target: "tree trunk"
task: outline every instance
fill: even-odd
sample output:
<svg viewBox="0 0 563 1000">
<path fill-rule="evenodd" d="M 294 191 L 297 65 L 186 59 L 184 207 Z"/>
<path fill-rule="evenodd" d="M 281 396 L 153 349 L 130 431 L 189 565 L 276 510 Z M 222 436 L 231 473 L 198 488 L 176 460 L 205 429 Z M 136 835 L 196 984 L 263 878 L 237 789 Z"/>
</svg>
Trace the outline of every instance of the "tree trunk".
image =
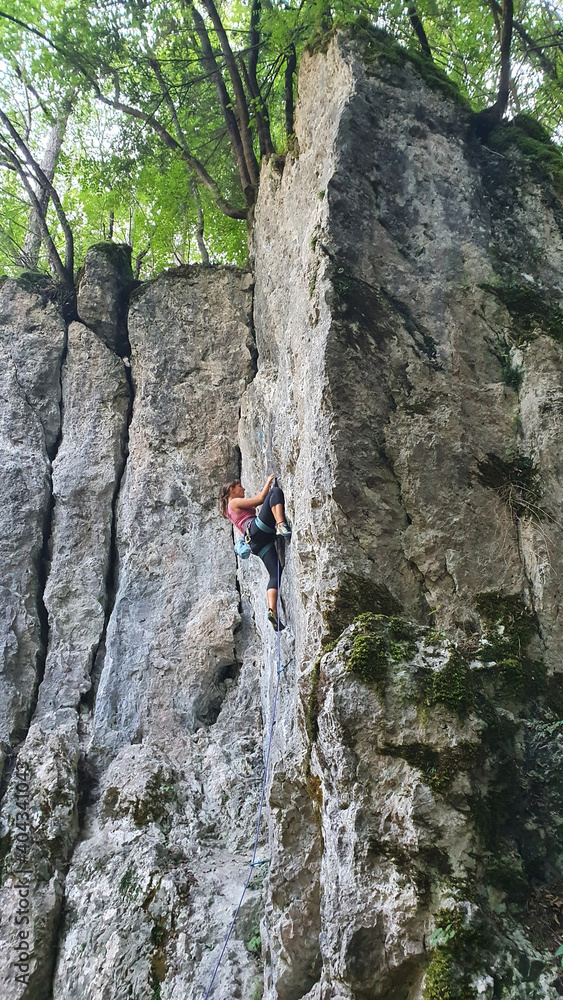
<svg viewBox="0 0 563 1000">
<path fill-rule="evenodd" d="M 232 83 L 235 100 L 235 104 L 246 164 L 252 186 L 257 190 L 259 175 L 259 170 L 253 147 L 248 105 L 241 78 L 237 68 L 235 59 L 225 29 L 213 0 L 201 0 L 211 20 L 219 41 L 222 50 L 226 68 Z"/>
<path fill-rule="evenodd" d="M 476 134 L 481 140 L 486 141 L 489 134 L 500 122 L 506 111 L 510 92 L 511 80 L 511 64 L 510 57 L 514 15 L 514 5 L 513 0 L 503 0 L 500 13 L 501 19 L 499 32 L 498 11 L 498 4 L 492 3 L 492 9 L 496 24 L 497 32 L 500 36 L 500 74 L 498 94 L 497 99 L 493 105 L 476 114 L 473 119 L 473 128 Z"/>
<path fill-rule="evenodd" d="M 252 186 L 239 129 L 237 121 L 232 109 L 231 99 L 228 93 L 219 67 L 215 58 L 209 37 L 202 16 L 192 3 L 191 8 L 193 16 L 195 29 L 201 46 L 203 66 L 215 85 L 235 158 L 243 191 L 248 201 L 253 201 L 248 196 Z"/>
<path fill-rule="evenodd" d="M 432 53 L 425 30 L 415 5 L 411 5 L 408 9 L 408 15 L 413 29 L 420 43 L 423 54 L 432 59 Z"/>
<path fill-rule="evenodd" d="M 50 183 L 54 182 L 55 173 L 65 135 L 75 93 L 73 88 L 67 95 L 62 104 L 62 109 L 58 116 L 56 121 L 49 130 L 45 152 L 41 162 L 41 168 Z M 20 257 L 21 266 L 32 270 L 37 267 L 40 253 L 42 238 L 35 209 L 30 208 L 25 236 Z M 46 217 L 50 197 L 49 191 L 41 187 L 36 193 L 39 206 L 44 217 Z"/>
<path fill-rule="evenodd" d="M 297 62 L 295 45 L 293 43 L 288 50 L 286 57 L 286 64 L 284 78 L 285 127 L 288 145 L 294 141 L 294 105 L 293 82 Z"/>
<path fill-rule="evenodd" d="M 498 97 L 495 105 L 497 118 L 500 121 L 506 111 L 510 90 L 510 54 L 513 26 L 513 0 L 503 0 L 502 9 L 501 61 L 501 67 Z"/>
<path fill-rule="evenodd" d="M 203 265 L 208 267 L 210 263 L 208 253 L 204 239 L 204 217 L 203 208 L 196 178 L 192 173 L 190 180 L 190 187 L 197 211 L 197 219 L 196 238 Z"/>
</svg>

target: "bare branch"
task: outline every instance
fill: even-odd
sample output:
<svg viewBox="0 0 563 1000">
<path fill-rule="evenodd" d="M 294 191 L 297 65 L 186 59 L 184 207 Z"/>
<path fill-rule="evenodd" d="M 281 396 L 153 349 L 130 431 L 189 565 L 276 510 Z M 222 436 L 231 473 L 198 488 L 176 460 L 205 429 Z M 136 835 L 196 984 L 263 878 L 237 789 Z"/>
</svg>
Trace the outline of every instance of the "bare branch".
<svg viewBox="0 0 563 1000">
<path fill-rule="evenodd" d="M 4 112 L 0 109 L 0 120 L 4 125 L 24 160 L 28 162 L 32 169 L 38 184 L 49 194 L 63 230 L 65 241 L 65 271 L 72 276 L 74 267 L 74 246 L 73 235 L 57 191 L 38 163 L 32 155 L 30 150 Z M 34 193 L 35 201 L 37 199 Z"/>
<path fill-rule="evenodd" d="M 11 161 L 25 188 L 31 205 L 36 215 L 38 225 L 50 265 L 67 290 L 74 292 L 73 276 L 72 271 L 69 273 L 62 261 L 49 231 L 36 195 L 26 173 L 23 169 L 15 153 L 6 146 L 0 142 L 0 151 L 7 159 Z"/>
<path fill-rule="evenodd" d="M 203 64 L 215 85 L 220 105 L 227 127 L 230 140 L 238 170 L 242 188 L 249 203 L 252 203 L 252 185 L 238 124 L 232 109 L 232 102 L 227 90 L 219 67 L 215 58 L 203 18 L 191 0 L 190 5 L 193 16 L 195 29 L 201 46 Z"/>
<path fill-rule="evenodd" d="M 213 0 L 202 0 L 211 20 L 219 41 L 233 88 L 241 138 L 250 180 L 255 189 L 258 185 L 259 173 L 258 164 L 254 152 L 251 130 L 248 104 L 236 62 L 224 27 Z"/>
</svg>

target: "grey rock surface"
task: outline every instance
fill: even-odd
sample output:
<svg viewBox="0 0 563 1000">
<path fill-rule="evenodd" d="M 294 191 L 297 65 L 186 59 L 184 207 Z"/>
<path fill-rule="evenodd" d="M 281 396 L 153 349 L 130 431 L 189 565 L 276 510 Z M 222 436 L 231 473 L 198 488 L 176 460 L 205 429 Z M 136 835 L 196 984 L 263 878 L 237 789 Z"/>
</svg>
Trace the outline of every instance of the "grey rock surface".
<svg viewBox="0 0 563 1000">
<path fill-rule="evenodd" d="M 55 300 L 55 291 L 47 280 L 26 283 L 6 280 L 0 285 L 0 320 L 2 420 L 0 430 L 0 479 L 2 528 L 0 532 L 1 592 L 0 631 L 2 696 L 0 700 L 0 751 L 2 758 L 25 733 L 45 658 L 45 613 L 43 603 L 44 569 L 51 511 L 51 464 L 60 430 L 61 368 L 66 339 L 66 329 Z"/>
<path fill-rule="evenodd" d="M 507 164 L 492 151 L 468 143 L 467 113 L 424 85 L 408 62 L 401 68 L 363 57 L 356 46 L 339 37 L 325 54 L 302 59 L 296 129 L 300 156 L 263 172 L 254 233 L 255 319 L 259 364 L 242 406 L 243 480 L 255 484 L 272 467 L 280 472 L 294 528 L 283 595 L 294 638 L 295 664 L 283 703 L 270 790 L 272 858 L 264 927 L 267 999 L 311 997 L 434 997 L 424 977 L 424 935 L 438 918 L 439 898 L 416 899 L 411 882 L 390 905 L 389 867 L 374 880 L 358 869 L 354 815 L 385 815 L 391 787 L 407 788 L 410 772 L 400 760 L 376 759 L 372 779 L 339 734 L 336 709 L 327 716 L 327 740 L 311 751 L 311 707 L 317 695 L 318 656 L 358 612 L 407 613 L 423 625 L 431 621 L 469 649 L 488 629 L 475 601 L 481 592 L 514 597 L 536 617 L 535 655 L 552 671 L 561 671 L 559 580 L 561 457 L 559 420 L 544 419 L 560 397 L 561 345 L 545 333 L 537 301 L 546 300 L 562 313 L 563 218 L 559 198 L 522 166 L 517 153 Z M 508 968 L 493 981 L 492 966 L 474 988 L 480 995 L 553 996 L 555 973 L 547 948 L 541 984 L 517 983 Z M 465 816 L 452 816 L 439 798 L 431 829 L 447 828 L 453 853 Z M 498 945 L 515 962 L 520 947 L 535 970 L 534 932 Z M 405 865 L 410 833 L 399 821 L 389 835 Z M 258 571 L 252 566 L 242 576 L 255 607 L 262 601 Z M 367 972 L 358 955 L 381 952 L 383 969 Z M 336 810 L 332 759 L 340 763 L 341 818 Z M 364 688 L 358 686 L 353 709 L 363 721 Z M 315 826 L 315 796 L 322 802 L 322 838 Z M 538 732 L 550 719 L 549 702 L 538 710 Z M 330 789 L 328 805 L 310 774 Z M 511 906 L 509 892 L 494 898 L 500 908 Z M 428 731 L 417 740 L 431 752 L 433 738 Z M 533 306 L 517 309 L 531 286 Z M 554 892 L 549 861 L 541 876 Z M 423 779 L 416 795 L 431 801 Z M 396 724 L 409 727 L 405 710 Z M 485 902 L 479 919 L 491 919 Z"/>
<path fill-rule="evenodd" d="M 2 922 L 4 954 L 9 958 L 0 971 L 3 997 L 25 996 L 30 988 L 38 998 L 50 995 L 66 870 L 78 832 L 79 764 L 89 732 L 89 705 L 83 699 L 91 690 L 95 655 L 102 641 L 110 589 L 114 499 L 125 461 L 127 421 L 130 393 L 124 365 L 91 330 L 73 322 L 69 328 L 64 362 L 57 374 L 57 388 L 61 392 L 61 432 L 52 466 L 46 505 L 49 512 L 49 562 L 47 579 L 40 596 L 45 612 L 44 635 L 44 663 L 33 720 L 12 772 L 3 804 L 4 877 L 0 897 L 3 913 L 12 913 L 13 919 Z M 20 965 L 19 982 L 13 962 L 23 930 L 33 956 L 27 969 Z M 48 343 L 49 325 L 41 315 L 37 338 Z M 27 924 L 17 923 L 17 917 L 28 917 Z M 22 911 L 22 901 L 30 906 L 29 913 Z M 20 292 L 16 308 L 23 308 Z M 25 781 L 18 777 L 25 767 Z"/>
<path fill-rule="evenodd" d="M 105 242 L 90 247 L 86 254 L 83 273 L 79 281 L 77 299 L 78 314 L 82 322 L 93 330 L 109 348 L 121 356 L 128 353 L 127 326 L 127 316 L 129 296 L 134 285 L 134 281 L 131 263 L 131 249 L 128 245 Z"/>
<path fill-rule="evenodd" d="M 211 950 L 226 929 L 250 861 L 261 761 L 260 656 L 247 622 L 243 629 L 230 530 L 218 515 L 217 498 L 220 481 L 236 474 L 238 463 L 237 427 L 241 394 L 253 374 L 250 297 L 247 276 L 233 269 L 172 271 L 134 294 L 129 317 L 134 405 L 128 440 L 128 458 L 116 508 L 117 589 L 103 644 L 103 663 L 94 701 L 88 762 L 94 773 L 93 798 L 66 882 L 68 905 L 54 987 L 55 998 L 126 996 L 129 990 L 148 998 L 167 984 L 175 996 L 200 996 L 220 949 Z M 246 996 L 258 972 L 256 960 L 243 943 L 257 937 L 261 878 L 255 878 L 217 985 L 235 982 Z M 93 907 L 102 921 L 90 919 Z"/>
<path fill-rule="evenodd" d="M 61 441 L 53 467 L 53 511 L 50 568 L 43 599 L 48 613 L 49 641 L 44 678 L 39 692 L 36 719 L 56 730 L 69 709 L 76 713 L 82 697 L 90 691 L 95 656 L 102 639 L 109 597 L 107 588 L 113 586 L 112 537 L 114 530 L 114 499 L 118 490 L 126 458 L 127 420 L 131 395 L 124 364 L 92 331 L 77 322 L 69 327 L 67 354 L 62 375 L 63 399 L 63 424 Z"/>
</svg>

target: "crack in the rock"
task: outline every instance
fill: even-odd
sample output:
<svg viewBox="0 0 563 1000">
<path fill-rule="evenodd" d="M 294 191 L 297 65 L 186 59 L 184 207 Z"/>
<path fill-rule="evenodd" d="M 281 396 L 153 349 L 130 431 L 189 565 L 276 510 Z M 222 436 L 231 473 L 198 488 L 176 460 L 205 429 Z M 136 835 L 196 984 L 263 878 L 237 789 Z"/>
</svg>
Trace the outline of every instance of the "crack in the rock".
<svg viewBox="0 0 563 1000">
<path fill-rule="evenodd" d="M 36 562 L 37 577 L 36 608 L 39 624 L 39 647 L 36 654 L 34 688 L 30 702 L 26 721 L 6 759 L 0 787 L 0 804 L 2 804 L 11 782 L 18 753 L 27 738 L 38 702 L 39 692 L 45 673 L 49 644 L 49 620 L 44 598 L 49 573 L 55 500 L 53 489 L 53 464 L 57 456 L 63 436 L 64 403 L 63 394 L 63 373 L 68 351 L 68 328 L 66 325 L 59 365 L 59 418 L 57 435 L 52 445 L 48 447 L 45 434 L 45 448 L 48 464 L 48 499 L 43 517 L 41 550 Z M 51 987 L 47 996 L 52 997 L 52 982 L 59 948 L 49 950 L 52 961 L 45 970 L 46 980 L 51 982 Z M 34 407 L 19 379 L 16 362 L 12 357 L 16 382 L 21 391 L 26 403 L 33 413 Z M 63 899 L 61 898 L 55 924 L 53 939 L 59 935 L 64 915 Z"/>
<path fill-rule="evenodd" d="M 45 672 L 49 643 L 49 624 L 48 613 L 44 598 L 50 568 L 52 535 L 54 513 L 56 501 L 53 490 L 53 464 L 57 456 L 63 436 L 64 405 L 63 392 L 63 373 L 68 351 L 68 327 L 65 327 L 65 334 L 59 370 L 59 383 L 60 391 L 58 432 L 55 441 L 50 449 L 46 447 L 47 454 L 49 461 L 49 500 L 43 523 L 43 541 L 38 573 L 37 611 L 40 623 L 41 644 L 37 659 L 36 684 L 27 724 L 26 733 L 29 729 L 37 704 L 40 688 Z"/>
<path fill-rule="evenodd" d="M 92 655 L 92 663 L 90 676 L 91 682 L 90 689 L 81 697 L 81 705 L 86 706 L 91 716 L 95 707 L 97 692 L 105 658 L 107 633 L 110 621 L 115 605 L 119 583 L 119 562 L 117 540 L 117 507 L 129 455 L 129 436 L 134 406 L 135 394 L 131 368 L 127 365 L 123 365 L 129 390 L 129 401 L 121 444 L 121 462 L 116 472 L 115 484 L 112 497 L 109 554 L 105 582 L 106 602 L 103 626 L 98 644 Z"/>
<path fill-rule="evenodd" d="M 39 625 L 39 646 L 36 654 L 34 687 L 29 704 L 26 721 L 15 735 L 11 751 L 7 758 L 5 767 L 8 777 L 4 775 L 0 787 L 0 804 L 9 785 L 9 777 L 19 748 L 25 741 L 36 709 L 40 688 L 45 672 L 49 641 L 49 626 L 48 613 L 44 601 L 44 595 L 48 577 L 51 554 L 51 540 L 55 502 L 53 491 L 53 465 L 61 443 L 63 431 L 63 413 L 64 409 L 62 387 L 63 370 L 68 352 L 68 329 L 66 326 L 59 365 L 59 385 L 60 389 L 58 430 L 56 438 L 52 445 L 48 447 L 45 432 L 44 437 L 48 477 L 48 498 L 43 519 L 41 549 L 36 560 L 37 583 L 36 608 Z M 19 379 L 16 362 L 12 357 L 16 382 L 21 391 L 26 403 L 33 413 L 34 407 Z"/>
<path fill-rule="evenodd" d="M 77 729 L 80 740 L 80 707 L 85 706 L 90 719 L 94 711 L 98 686 L 105 657 L 107 629 L 114 609 L 118 588 L 119 565 L 117 543 L 117 507 L 129 453 L 129 435 L 133 412 L 135 395 L 131 369 L 124 363 L 124 369 L 129 391 L 129 401 L 121 441 L 121 461 L 116 472 L 111 508 L 110 540 L 105 585 L 106 598 L 104 620 L 100 638 L 91 660 L 91 687 L 82 697 L 77 708 Z M 88 806 L 92 804 L 98 783 L 98 774 L 88 759 L 87 754 L 82 753 L 77 763 L 77 798 L 78 820 L 76 835 L 67 860 L 61 867 L 61 876 L 66 880 L 75 850 L 82 838 Z M 58 919 L 53 936 L 53 964 L 49 973 L 50 987 L 46 1000 L 52 1000 L 54 993 L 54 982 L 59 954 L 62 946 L 66 911 L 63 891 Z"/>
</svg>

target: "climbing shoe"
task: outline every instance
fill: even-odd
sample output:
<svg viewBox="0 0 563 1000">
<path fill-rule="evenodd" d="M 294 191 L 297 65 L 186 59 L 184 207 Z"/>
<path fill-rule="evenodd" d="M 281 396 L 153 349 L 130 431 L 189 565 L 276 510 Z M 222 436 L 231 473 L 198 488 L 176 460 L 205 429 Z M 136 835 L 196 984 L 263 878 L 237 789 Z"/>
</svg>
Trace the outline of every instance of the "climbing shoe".
<svg viewBox="0 0 563 1000">
<path fill-rule="evenodd" d="M 287 539 L 291 538 L 291 530 L 286 522 L 281 522 L 276 525 L 276 535 L 281 536 Z"/>
<path fill-rule="evenodd" d="M 280 632 L 284 630 L 285 626 L 281 620 L 279 622 L 279 630 L 278 627 L 278 619 L 275 613 L 271 610 L 269 610 L 268 615 L 268 619 L 277 633 L 278 629 Z"/>
</svg>

